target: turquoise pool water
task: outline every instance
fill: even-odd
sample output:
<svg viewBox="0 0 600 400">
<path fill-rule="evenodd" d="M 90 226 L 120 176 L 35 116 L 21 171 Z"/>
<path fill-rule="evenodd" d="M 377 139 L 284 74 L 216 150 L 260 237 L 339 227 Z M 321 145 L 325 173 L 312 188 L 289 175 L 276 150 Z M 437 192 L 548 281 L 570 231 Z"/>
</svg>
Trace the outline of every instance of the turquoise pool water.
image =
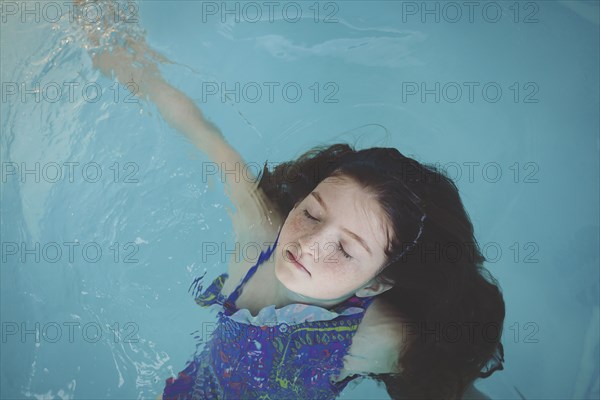
<svg viewBox="0 0 600 400">
<path fill-rule="evenodd" d="M 599 397 L 599 163 L 599 2 L 415 2 L 365 1 L 265 3 L 245 2 L 142 1 L 125 10 L 135 21 L 125 28 L 144 31 L 149 45 L 171 61 L 160 67 L 165 79 L 191 97 L 251 164 L 287 161 L 314 145 L 346 141 L 361 147 L 391 146 L 420 161 L 440 164 L 454 177 L 488 259 L 487 268 L 500 280 L 507 307 L 504 337 L 506 368 L 475 385 L 493 399 L 590 399 Z M 80 32 L 69 22 L 68 9 L 62 2 L 1 2 L 1 98 L 2 216 L 1 317 L 1 399 L 155 399 L 166 379 L 181 370 L 215 317 L 196 306 L 187 290 L 193 279 L 206 271 L 209 278 L 223 272 L 233 240 L 222 183 L 211 173 L 207 159 L 163 121 L 153 105 L 129 97 L 127 90 L 93 69 Z M 347 387 L 341 399 L 387 399 L 385 390 L 366 380 Z"/>
</svg>

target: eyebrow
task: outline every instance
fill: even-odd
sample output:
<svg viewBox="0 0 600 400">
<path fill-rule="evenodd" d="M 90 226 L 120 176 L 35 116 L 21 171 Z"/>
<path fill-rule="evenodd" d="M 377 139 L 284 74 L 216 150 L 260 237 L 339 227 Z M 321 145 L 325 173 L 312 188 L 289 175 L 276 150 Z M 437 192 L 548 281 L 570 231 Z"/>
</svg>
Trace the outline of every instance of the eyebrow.
<svg viewBox="0 0 600 400">
<path fill-rule="evenodd" d="M 357 241 L 366 249 L 368 253 L 372 255 L 372 253 L 369 247 L 366 243 L 361 237 L 349 230 L 345 228 L 342 228 L 345 232 Z M 318 192 L 314 191 L 310 193 L 327 212 L 327 207 L 325 203 Z"/>
</svg>

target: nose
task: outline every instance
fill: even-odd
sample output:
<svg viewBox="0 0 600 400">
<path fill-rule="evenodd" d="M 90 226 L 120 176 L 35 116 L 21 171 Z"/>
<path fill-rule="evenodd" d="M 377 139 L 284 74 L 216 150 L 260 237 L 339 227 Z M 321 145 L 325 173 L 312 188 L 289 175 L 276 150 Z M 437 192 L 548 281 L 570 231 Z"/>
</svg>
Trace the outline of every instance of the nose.
<svg viewBox="0 0 600 400">
<path fill-rule="evenodd" d="M 298 257 L 304 260 L 310 260 L 311 263 L 318 263 L 320 259 L 325 255 L 324 250 L 326 246 L 326 236 L 322 230 L 313 230 L 312 232 L 308 232 L 297 239 L 300 246 L 300 254 Z"/>
<path fill-rule="evenodd" d="M 311 242 L 312 234 L 307 234 L 298 238 L 298 242 L 299 246 L 300 254 L 298 254 L 298 259 L 300 260 L 308 258 L 314 260 L 314 247 Z"/>
</svg>

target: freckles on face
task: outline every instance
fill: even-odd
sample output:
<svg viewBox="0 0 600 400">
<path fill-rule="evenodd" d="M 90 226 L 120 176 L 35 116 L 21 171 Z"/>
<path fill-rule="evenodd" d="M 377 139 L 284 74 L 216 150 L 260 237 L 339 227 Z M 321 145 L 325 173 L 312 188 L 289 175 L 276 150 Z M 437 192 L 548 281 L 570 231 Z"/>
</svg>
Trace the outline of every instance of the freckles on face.
<svg viewBox="0 0 600 400">
<path fill-rule="evenodd" d="M 289 213 L 281 230 L 276 253 L 275 268 L 276 275 L 280 282 L 290 290 L 317 299 L 330 299 L 342 297 L 358 289 L 372 278 L 385 260 L 384 247 L 387 242 L 386 229 L 386 219 L 376 200 L 354 181 L 347 178 L 331 179 L 327 178 Z M 299 267 L 294 261 L 300 263 L 304 268 Z"/>
</svg>

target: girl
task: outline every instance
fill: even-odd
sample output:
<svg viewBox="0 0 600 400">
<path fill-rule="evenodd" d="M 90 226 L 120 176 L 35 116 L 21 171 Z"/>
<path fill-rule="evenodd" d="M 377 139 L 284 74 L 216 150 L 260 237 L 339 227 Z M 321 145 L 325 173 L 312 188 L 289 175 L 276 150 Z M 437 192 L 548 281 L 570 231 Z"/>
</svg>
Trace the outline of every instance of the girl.
<svg viewBox="0 0 600 400">
<path fill-rule="evenodd" d="M 192 284 L 197 304 L 218 309 L 218 322 L 212 336 L 175 379 L 167 379 L 162 399 L 322 399 L 335 398 L 351 380 L 366 375 L 384 383 L 391 398 L 485 398 L 471 386 L 474 380 L 502 368 L 503 352 L 500 341 L 505 312 L 502 295 L 496 282 L 482 266 L 484 260 L 474 237 L 473 228 L 454 183 L 433 166 L 423 165 L 392 148 L 374 148 L 357 151 L 345 143 L 311 149 L 295 161 L 283 163 L 272 171 L 266 167 L 255 181 L 231 177 L 224 182 L 227 194 L 238 211 L 230 214 L 239 243 L 271 243 L 256 260 L 233 261 L 225 272 L 203 291 L 200 277 Z M 196 145 L 212 161 L 230 171 L 244 160 L 187 96 L 164 81 L 156 65 L 162 58 L 146 46 L 143 36 L 133 37 L 104 24 L 99 27 L 84 25 L 92 45 L 93 65 L 124 84 L 134 82 L 134 94 L 155 103 L 164 119 Z M 109 37 L 118 37 L 118 43 L 111 43 L 111 51 L 98 48 Z"/>
</svg>

